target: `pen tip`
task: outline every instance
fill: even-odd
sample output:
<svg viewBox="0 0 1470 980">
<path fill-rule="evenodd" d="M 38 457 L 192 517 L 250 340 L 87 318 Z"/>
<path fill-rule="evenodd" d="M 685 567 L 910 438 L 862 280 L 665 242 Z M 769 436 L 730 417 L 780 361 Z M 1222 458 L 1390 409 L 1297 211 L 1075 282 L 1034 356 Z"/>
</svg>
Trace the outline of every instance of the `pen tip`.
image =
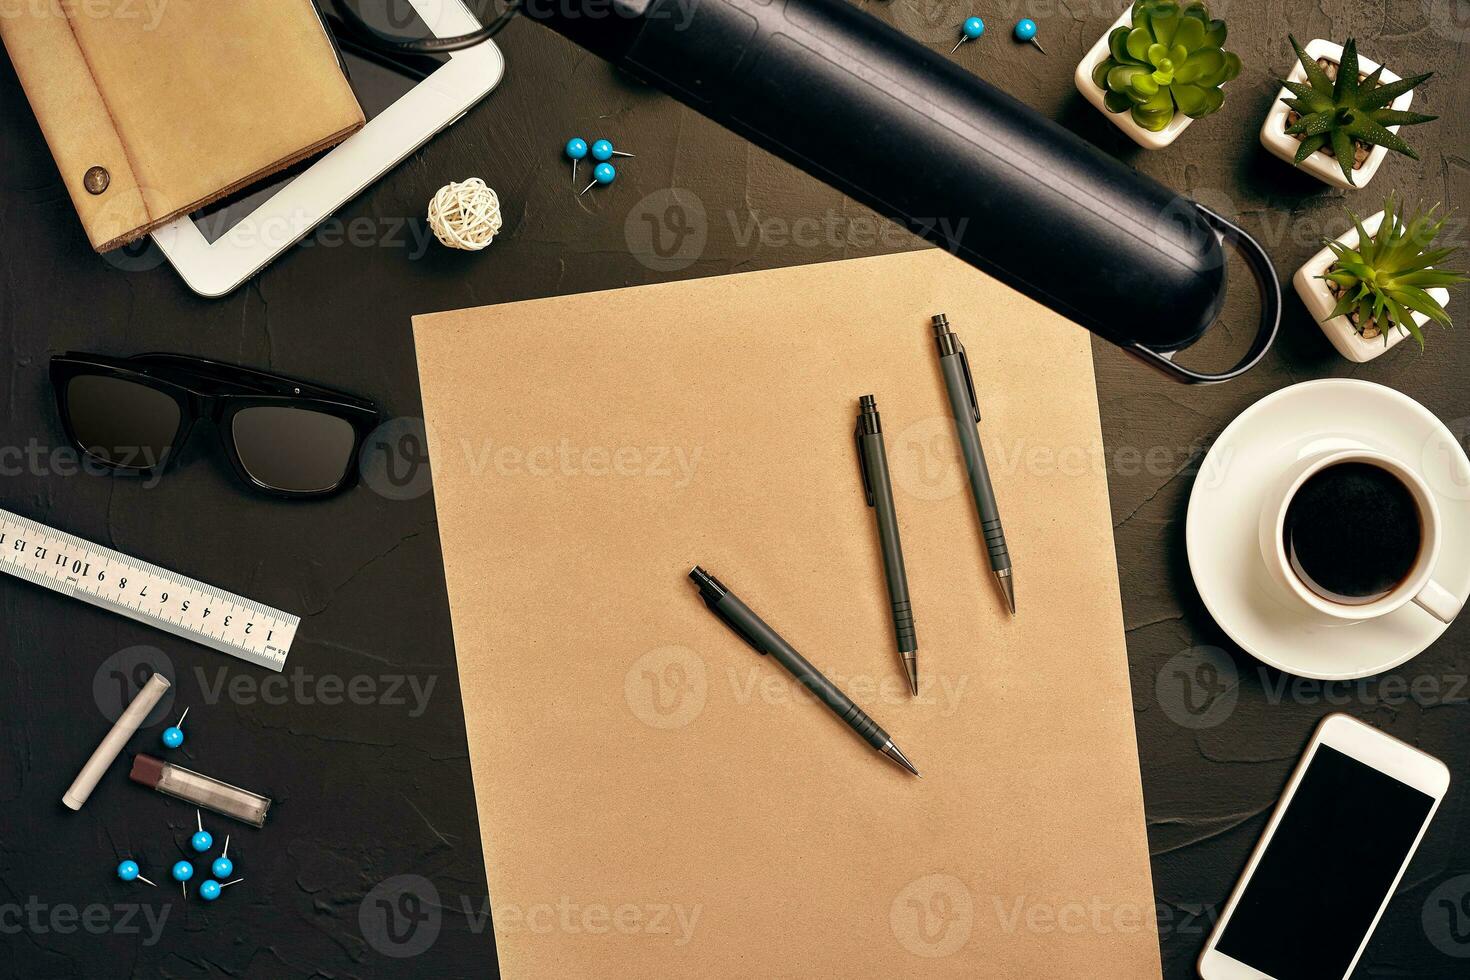
<svg viewBox="0 0 1470 980">
<path fill-rule="evenodd" d="M 917 769 L 906 757 L 890 739 L 881 751 L 896 763 L 915 776 L 922 778 L 921 774 Z"/>
<path fill-rule="evenodd" d="M 905 657 L 904 663 L 911 688 L 912 696 L 917 697 L 919 693 L 919 686 L 917 664 L 916 656 Z"/>
<path fill-rule="evenodd" d="M 996 578 L 1008 606 L 1010 613 L 1014 616 L 1016 612 L 1016 604 L 1014 588 L 1014 577 L 1010 568 L 996 572 Z"/>
</svg>

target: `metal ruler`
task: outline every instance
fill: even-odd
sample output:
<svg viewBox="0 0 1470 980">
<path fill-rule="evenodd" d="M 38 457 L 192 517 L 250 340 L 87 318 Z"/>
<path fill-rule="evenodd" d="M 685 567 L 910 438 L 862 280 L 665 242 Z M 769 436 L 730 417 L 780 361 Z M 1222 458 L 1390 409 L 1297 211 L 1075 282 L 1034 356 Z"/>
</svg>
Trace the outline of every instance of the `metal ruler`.
<svg viewBox="0 0 1470 980">
<path fill-rule="evenodd" d="M 300 618 L 19 516 L 0 507 L 0 570 L 15 576 L 277 672 L 283 670 Z"/>
</svg>

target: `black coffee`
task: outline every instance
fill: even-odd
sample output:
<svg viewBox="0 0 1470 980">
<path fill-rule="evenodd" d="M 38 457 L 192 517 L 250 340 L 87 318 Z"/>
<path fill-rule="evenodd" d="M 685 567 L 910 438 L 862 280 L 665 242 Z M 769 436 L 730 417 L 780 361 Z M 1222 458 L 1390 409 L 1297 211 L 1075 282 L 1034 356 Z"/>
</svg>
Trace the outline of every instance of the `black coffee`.
<svg viewBox="0 0 1470 980">
<path fill-rule="evenodd" d="M 1345 462 L 1326 467 L 1305 480 L 1290 503 L 1285 517 L 1284 544 L 1293 570 L 1310 590 L 1329 601 L 1352 605 L 1368 604 L 1392 592 L 1414 569 L 1421 545 L 1422 529 L 1418 504 L 1412 492 L 1394 473 L 1367 462 Z"/>
</svg>

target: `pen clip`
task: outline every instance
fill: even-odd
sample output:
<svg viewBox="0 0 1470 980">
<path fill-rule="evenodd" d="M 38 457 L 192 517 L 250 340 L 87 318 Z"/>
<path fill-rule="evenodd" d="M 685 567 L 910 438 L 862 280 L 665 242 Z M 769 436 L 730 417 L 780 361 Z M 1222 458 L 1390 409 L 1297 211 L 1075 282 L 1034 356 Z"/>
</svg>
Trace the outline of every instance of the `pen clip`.
<svg viewBox="0 0 1470 980">
<path fill-rule="evenodd" d="M 980 424 L 981 416 L 967 352 L 962 343 L 956 337 L 955 342 L 964 372 L 968 393 L 972 408 L 975 423 Z"/>
<path fill-rule="evenodd" d="M 863 434 L 861 424 L 860 417 L 853 433 L 860 470 L 860 474 L 867 506 L 873 507 L 875 503 L 867 457 L 862 438 Z"/>
</svg>

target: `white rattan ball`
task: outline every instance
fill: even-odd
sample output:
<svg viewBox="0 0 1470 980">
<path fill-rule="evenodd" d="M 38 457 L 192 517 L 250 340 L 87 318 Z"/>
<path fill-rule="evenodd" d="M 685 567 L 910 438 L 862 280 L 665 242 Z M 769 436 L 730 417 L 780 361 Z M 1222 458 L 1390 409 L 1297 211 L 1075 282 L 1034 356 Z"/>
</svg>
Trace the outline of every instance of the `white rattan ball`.
<svg viewBox="0 0 1470 980">
<path fill-rule="evenodd" d="M 472 178 L 462 182 L 452 182 L 438 190 L 428 207 L 427 222 L 439 241 L 447 247 L 469 251 L 478 251 L 489 245 L 502 227 L 503 222 L 498 196 L 481 178 Z"/>
</svg>

